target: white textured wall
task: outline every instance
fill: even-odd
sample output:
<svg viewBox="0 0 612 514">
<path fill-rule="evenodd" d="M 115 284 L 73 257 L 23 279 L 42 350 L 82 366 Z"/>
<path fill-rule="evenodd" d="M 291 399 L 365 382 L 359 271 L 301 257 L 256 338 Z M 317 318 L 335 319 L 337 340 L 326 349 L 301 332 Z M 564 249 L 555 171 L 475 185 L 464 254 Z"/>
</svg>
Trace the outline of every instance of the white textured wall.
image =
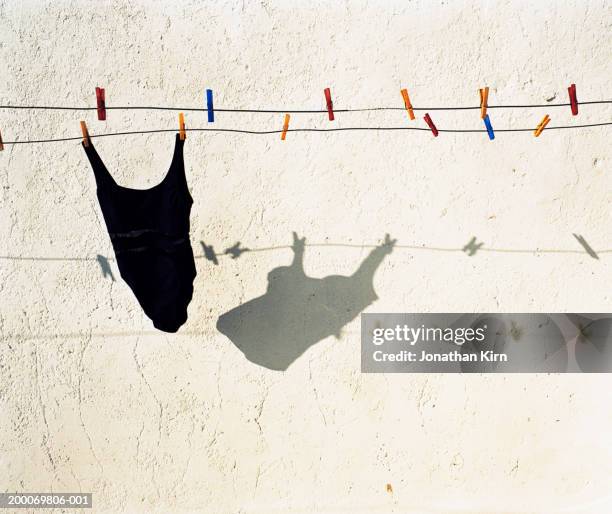
<svg viewBox="0 0 612 514">
<path fill-rule="evenodd" d="M 373 282 L 379 298 L 368 311 L 481 311 L 488 312 L 610 311 L 612 296 L 610 127 L 592 129 L 499 135 L 492 144 L 483 134 L 443 134 L 435 139 L 428 132 L 295 134 L 265 136 L 189 133 L 185 148 L 186 169 L 193 197 L 192 238 L 198 272 L 187 324 L 175 336 L 154 331 L 111 261 L 117 282 L 103 277 L 95 255 L 112 256 L 89 165 L 78 142 L 6 146 L 0 157 L 0 491 L 93 491 L 96 512 L 249 513 L 415 512 L 424 513 L 610 512 L 612 468 L 611 376 L 563 375 L 452 376 L 442 375 L 360 375 L 358 318 L 346 326 L 339 339 L 328 336 L 281 373 L 249 362 L 215 327 L 219 315 L 266 292 L 268 271 L 291 262 L 291 231 L 324 246 L 306 247 L 305 267 L 309 277 L 350 274 L 387 231 L 402 244 L 382 263 Z M 0 104 L 95 105 L 94 86 L 106 87 L 108 105 L 204 106 L 204 88 L 214 88 L 217 107 L 324 108 L 323 87 L 331 87 L 336 107 L 401 106 L 400 87 L 408 87 L 415 105 L 474 105 L 478 87 L 490 85 L 490 104 L 566 102 L 568 84 L 577 83 L 579 100 L 611 99 L 612 14 L 609 1 L 470 2 L 424 1 L 317 2 L 123 1 L 108 2 L 0 0 Z M 98 122 L 94 112 L 0 110 L 0 130 L 5 141 L 80 135 L 78 121 L 84 116 L 92 133 L 175 127 L 176 112 L 110 111 L 107 122 Z M 171 157 L 173 134 L 101 138 L 94 143 L 121 185 L 144 188 L 160 180 Z M 612 121 L 611 107 L 583 106 L 575 119 L 568 108 L 491 111 L 494 127 L 531 127 L 549 112 L 552 125 Z M 283 115 L 218 114 L 215 127 L 270 129 L 282 127 Z M 338 115 L 334 126 L 407 125 L 406 112 Z M 201 239 L 220 252 L 238 240 L 249 248 L 286 247 L 220 259 L 218 267 L 202 257 Z M 432 114 L 439 127 L 482 128 L 477 111 Z M 489 248 L 526 252 L 439 252 L 432 247 L 459 249 L 474 235 Z M 325 115 L 294 115 L 291 127 L 330 127 Z M 581 234 L 600 255 L 599 261 L 582 252 L 572 233 Z M 188 127 L 206 127 L 206 113 L 186 113 Z"/>
</svg>

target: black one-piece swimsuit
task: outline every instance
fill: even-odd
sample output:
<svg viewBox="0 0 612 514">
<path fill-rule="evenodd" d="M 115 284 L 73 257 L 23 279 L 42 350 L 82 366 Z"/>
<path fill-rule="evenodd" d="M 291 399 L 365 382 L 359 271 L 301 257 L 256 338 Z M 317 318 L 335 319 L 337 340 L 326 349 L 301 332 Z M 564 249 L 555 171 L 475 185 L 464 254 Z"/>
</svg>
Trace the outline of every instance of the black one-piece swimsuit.
<svg viewBox="0 0 612 514">
<path fill-rule="evenodd" d="M 168 332 L 176 332 L 187 319 L 187 307 L 193 296 L 193 283 L 196 273 L 193 253 L 189 238 L 190 224 L 189 217 L 193 201 L 188 189 L 184 168 L 183 150 L 184 142 L 177 133 L 172 163 L 164 179 L 154 187 L 142 190 L 126 188 L 117 184 L 102 161 L 90 140 L 89 146 L 83 146 L 93 169 L 97 185 L 97 196 L 116 257 L 121 276 L 132 290 L 145 313 L 157 329 Z"/>
</svg>

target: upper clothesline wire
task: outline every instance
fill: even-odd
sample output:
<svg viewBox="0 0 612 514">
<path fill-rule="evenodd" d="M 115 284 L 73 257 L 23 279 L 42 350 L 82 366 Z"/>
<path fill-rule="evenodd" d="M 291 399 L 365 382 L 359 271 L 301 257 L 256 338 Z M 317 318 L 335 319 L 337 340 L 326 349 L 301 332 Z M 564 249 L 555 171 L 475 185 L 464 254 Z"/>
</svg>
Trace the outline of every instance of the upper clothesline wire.
<svg viewBox="0 0 612 514">
<path fill-rule="evenodd" d="M 317 114 L 328 113 L 327 109 L 308 110 L 290 109 L 231 109 L 214 107 L 215 112 L 259 113 L 278 114 L 288 113 L 293 114 Z M 207 112 L 208 108 L 153 106 L 111 106 L 105 105 L 105 110 L 158 110 L 200 112 Z M 97 107 L 44 106 L 8 105 L 0 105 L 0 109 L 62 110 L 83 111 L 90 111 L 97 110 Z M 487 105 L 487 109 L 564 107 L 571 106 L 571 103 L 546 103 L 544 104 L 504 105 Z M 482 106 L 458 106 L 436 107 L 419 107 L 413 106 L 412 109 L 416 111 L 442 111 L 465 110 L 480 110 Z M 347 109 L 333 108 L 335 113 L 378 111 L 405 111 L 405 107 L 378 107 Z M 612 100 L 600 100 L 596 101 L 581 101 L 578 105 L 603 104 L 612 104 Z"/>
</svg>

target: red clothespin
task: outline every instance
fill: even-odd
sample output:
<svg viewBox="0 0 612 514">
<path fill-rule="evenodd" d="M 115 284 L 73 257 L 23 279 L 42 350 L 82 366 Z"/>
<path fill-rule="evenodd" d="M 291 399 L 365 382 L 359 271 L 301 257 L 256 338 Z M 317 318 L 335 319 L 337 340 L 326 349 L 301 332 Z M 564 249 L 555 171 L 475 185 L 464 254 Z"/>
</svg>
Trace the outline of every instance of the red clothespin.
<svg viewBox="0 0 612 514">
<path fill-rule="evenodd" d="M 324 91 L 329 118 L 330 122 L 334 120 L 333 104 L 331 97 L 330 88 L 325 88 Z"/>
<path fill-rule="evenodd" d="M 425 122 L 427 123 L 431 130 L 435 138 L 436 137 L 437 137 L 439 132 L 428 113 L 426 113 L 424 117 Z"/>
<path fill-rule="evenodd" d="M 179 114 L 179 136 L 181 140 L 185 140 L 186 138 L 184 115 L 181 111 Z"/>
<path fill-rule="evenodd" d="M 401 89 L 401 93 L 404 100 L 405 106 L 405 107 L 408 112 L 410 120 L 414 120 L 415 118 L 412 105 L 408 94 L 407 89 Z"/>
<path fill-rule="evenodd" d="M 570 101 L 572 115 L 576 116 L 578 113 L 578 103 L 576 93 L 576 86 L 575 84 L 571 84 L 568 88 L 568 90 Z"/>
<path fill-rule="evenodd" d="M 281 135 L 281 140 L 285 141 L 284 140 L 286 139 L 286 135 L 289 125 L 290 116 L 289 114 L 285 114 L 285 116 L 282 134 Z"/>
<path fill-rule="evenodd" d="M 485 120 L 484 119 L 487 114 L 488 100 L 489 87 L 486 87 L 479 89 L 480 101 L 481 115 L 481 119 Z"/>
<path fill-rule="evenodd" d="M 83 141 L 83 146 L 88 147 L 90 142 L 90 138 L 87 127 L 85 121 L 80 121 L 81 131 L 82 129 Z"/>
<path fill-rule="evenodd" d="M 98 120 L 102 120 L 102 121 L 106 120 L 105 94 L 105 88 L 96 87 L 95 89 L 96 93 L 97 107 Z"/>
</svg>

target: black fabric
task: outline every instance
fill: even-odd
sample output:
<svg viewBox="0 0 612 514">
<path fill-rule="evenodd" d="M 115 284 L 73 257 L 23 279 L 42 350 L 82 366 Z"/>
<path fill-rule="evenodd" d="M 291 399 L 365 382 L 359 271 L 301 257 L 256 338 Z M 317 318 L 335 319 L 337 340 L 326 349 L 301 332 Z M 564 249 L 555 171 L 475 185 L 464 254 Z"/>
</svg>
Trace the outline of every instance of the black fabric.
<svg viewBox="0 0 612 514">
<path fill-rule="evenodd" d="M 149 189 L 139 190 L 119 186 L 108 171 L 90 140 L 89 146 L 83 146 L 93 169 L 97 185 L 97 196 L 116 257 L 121 276 L 132 290 L 145 313 L 157 329 L 168 332 L 176 332 L 187 319 L 187 307 L 192 298 L 194 280 L 196 273 L 193 253 L 189 238 L 190 223 L 189 218 L 193 201 L 188 189 L 184 168 L 183 151 L 184 142 L 177 133 L 173 158 L 167 174 L 160 183 Z"/>
</svg>

